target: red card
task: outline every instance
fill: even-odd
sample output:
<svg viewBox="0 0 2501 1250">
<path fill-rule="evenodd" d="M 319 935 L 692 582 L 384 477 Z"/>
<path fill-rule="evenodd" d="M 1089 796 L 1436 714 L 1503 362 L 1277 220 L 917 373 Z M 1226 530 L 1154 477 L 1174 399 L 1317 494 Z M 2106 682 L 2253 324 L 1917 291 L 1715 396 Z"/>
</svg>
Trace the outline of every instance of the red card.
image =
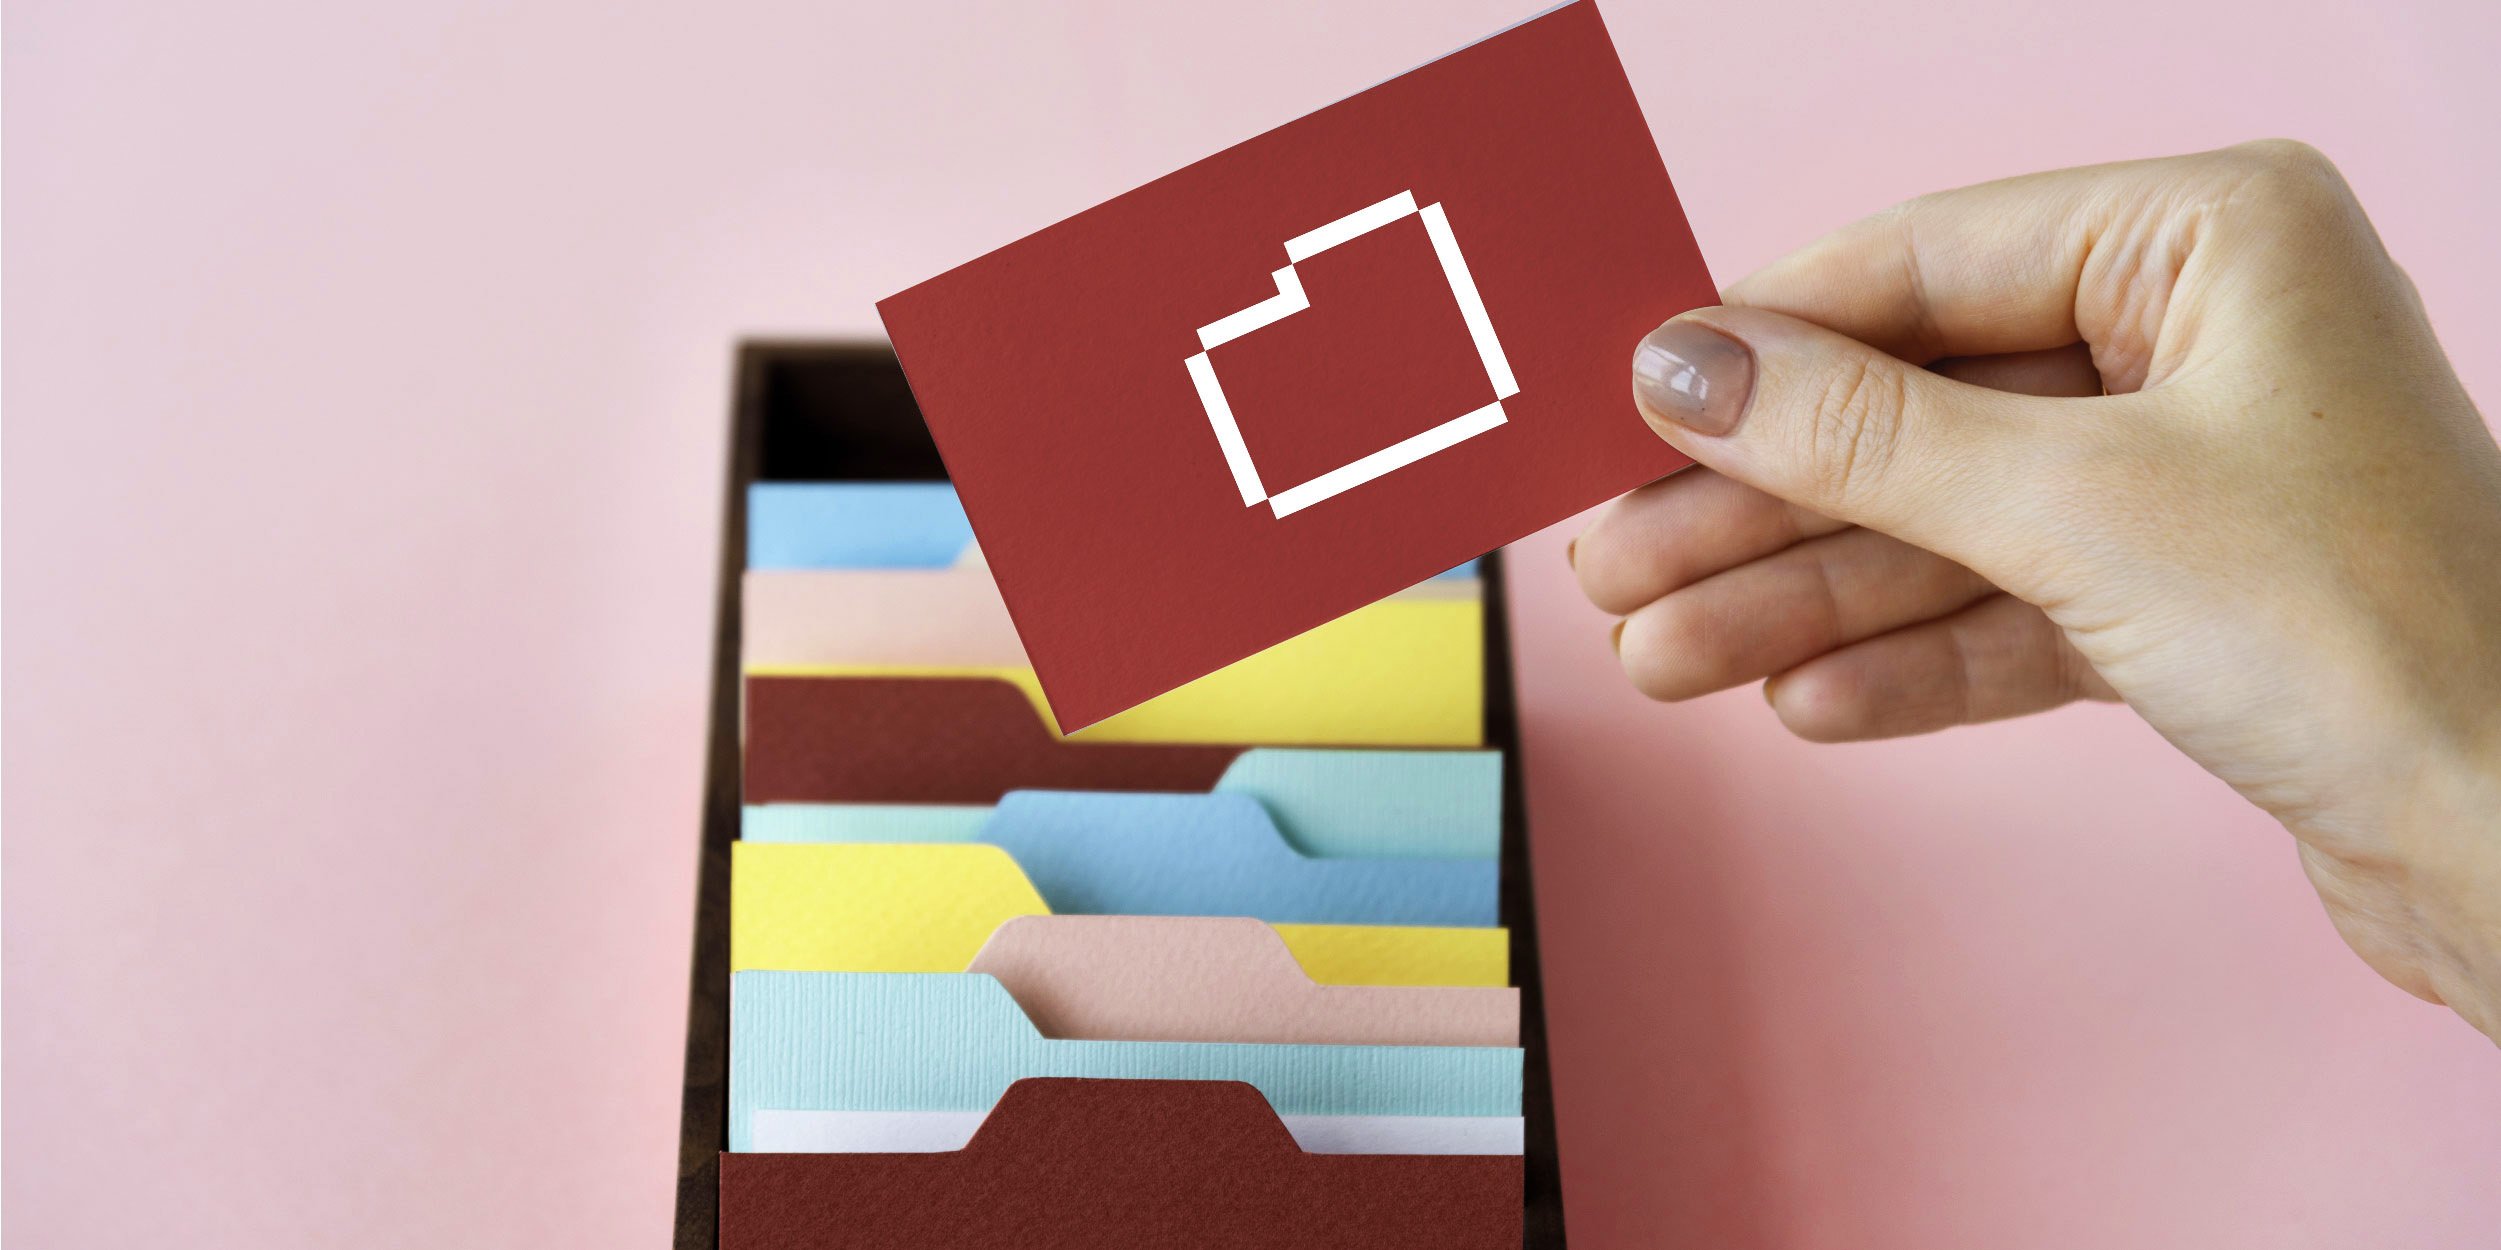
<svg viewBox="0 0 2501 1250">
<path fill-rule="evenodd" d="M 995 804 L 1012 789 L 1203 791 L 1213 788 L 1246 748 L 1230 745 L 1071 742 L 1051 736 L 1026 694 L 1004 681 L 990 678 L 766 677 L 745 678 L 743 796 L 747 803 L 918 803 Z"/>
<path fill-rule="evenodd" d="M 1629 396 L 1629 358 L 1639 337 L 1671 315 L 1718 299 L 1594 3 L 1581 0 L 1136 189 L 882 302 L 879 309 L 1061 726 L 1079 728 L 1685 465 L 1643 426 Z"/>
<path fill-rule="evenodd" d="M 1523 1243 L 1522 1156 L 1306 1154 L 1255 1088 L 1233 1081 L 1028 1079 L 1012 1083 L 963 1150 L 907 1154 L 723 1154 L 719 1156 L 720 1250 L 964 1250 L 999 1247 L 1045 1250 L 1514 1250 Z"/>
</svg>

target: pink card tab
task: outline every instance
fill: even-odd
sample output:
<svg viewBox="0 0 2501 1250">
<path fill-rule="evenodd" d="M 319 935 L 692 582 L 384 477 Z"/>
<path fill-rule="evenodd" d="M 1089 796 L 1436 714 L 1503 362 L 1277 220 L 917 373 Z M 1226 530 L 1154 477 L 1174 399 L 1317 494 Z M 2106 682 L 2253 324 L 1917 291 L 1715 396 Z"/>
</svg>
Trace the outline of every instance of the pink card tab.
<svg viewBox="0 0 2501 1250">
<path fill-rule="evenodd" d="M 1055 714 L 1072 731 L 1685 465 L 1639 421 L 1629 395 L 1629 356 L 1641 336 L 1667 317 L 1718 298 L 1594 3 L 1579 0 L 1164 177 L 888 299 L 879 308 Z"/>
<path fill-rule="evenodd" d="M 1313 982 L 1276 929 L 1253 918 L 1224 917 L 1027 915 L 1002 922 L 966 969 L 998 978 L 1039 1031 L 1052 1038 L 1344 1045 L 1518 1046 L 1519 990 L 1510 988 L 1323 985 Z"/>
</svg>

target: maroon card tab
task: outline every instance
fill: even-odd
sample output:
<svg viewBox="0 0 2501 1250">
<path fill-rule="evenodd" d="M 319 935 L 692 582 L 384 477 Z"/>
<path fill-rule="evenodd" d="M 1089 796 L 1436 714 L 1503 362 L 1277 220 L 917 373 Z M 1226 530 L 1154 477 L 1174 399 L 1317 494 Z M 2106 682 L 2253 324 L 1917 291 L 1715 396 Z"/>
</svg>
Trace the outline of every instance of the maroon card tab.
<svg viewBox="0 0 2501 1250">
<path fill-rule="evenodd" d="M 1644 426 L 1629 399 L 1629 356 L 1641 336 L 1670 315 L 1718 298 L 1596 8 L 1587 0 L 1551 12 L 1137 189 L 886 300 L 879 308 L 1029 654 L 1064 729 L 1091 723 L 1684 465 Z"/>
<path fill-rule="evenodd" d="M 1082 744 L 1055 738 L 1026 694 L 1005 681 L 987 678 L 749 677 L 745 689 L 744 802 L 996 803 L 1010 789 L 1203 791 L 1212 788 L 1245 747 L 1122 743 Z"/>
<path fill-rule="evenodd" d="M 723 1154 L 720 1159 L 720 1250 L 961 1250 L 976 1247 L 1056 1250 L 1516 1250 L 1522 1239 L 1522 1162 L 1518 1156 L 1309 1155 L 1301 1150 L 1254 1087 L 1236 1082 L 1028 1079 L 1014 1083 L 963 1151 L 919 1154 Z"/>
</svg>

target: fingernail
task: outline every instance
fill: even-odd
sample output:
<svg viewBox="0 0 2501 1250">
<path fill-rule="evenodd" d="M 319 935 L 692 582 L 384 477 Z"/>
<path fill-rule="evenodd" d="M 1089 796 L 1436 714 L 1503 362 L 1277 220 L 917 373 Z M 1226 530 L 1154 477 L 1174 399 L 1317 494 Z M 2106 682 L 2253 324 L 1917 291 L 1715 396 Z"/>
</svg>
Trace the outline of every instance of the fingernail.
<svg viewBox="0 0 2501 1250">
<path fill-rule="evenodd" d="M 1672 320 L 1655 329 L 1642 341 L 1633 358 L 1634 388 L 1648 414 L 1705 435 L 1722 436 L 1735 429 L 1743 413 L 1755 373 L 1752 352 L 1741 342 L 1696 321 Z"/>
<path fill-rule="evenodd" d="M 1566 551 L 1567 565 L 1575 571 L 1577 567 L 1576 555 L 1577 537 L 1567 540 Z"/>
</svg>

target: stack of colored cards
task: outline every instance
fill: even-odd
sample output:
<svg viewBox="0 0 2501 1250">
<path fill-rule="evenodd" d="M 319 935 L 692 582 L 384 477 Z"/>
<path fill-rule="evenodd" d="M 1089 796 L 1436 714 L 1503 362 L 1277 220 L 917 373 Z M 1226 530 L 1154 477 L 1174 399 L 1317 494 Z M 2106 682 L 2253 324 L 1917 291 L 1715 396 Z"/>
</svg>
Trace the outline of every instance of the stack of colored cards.
<svg viewBox="0 0 2501 1250">
<path fill-rule="evenodd" d="M 1059 734 L 951 488 L 943 482 L 772 482 L 750 487 L 740 663 L 744 685 L 742 837 L 731 849 L 728 1154 L 721 1156 L 719 1245 L 729 1250 L 874 1246 L 1519 1246 L 1522 1237 L 1523 1061 L 1520 1006 L 1499 907 L 1503 758 L 1484 748 L 1486 608 L 1474 565 L 1451 571 L 1069 736 Z"/>
</svg>

